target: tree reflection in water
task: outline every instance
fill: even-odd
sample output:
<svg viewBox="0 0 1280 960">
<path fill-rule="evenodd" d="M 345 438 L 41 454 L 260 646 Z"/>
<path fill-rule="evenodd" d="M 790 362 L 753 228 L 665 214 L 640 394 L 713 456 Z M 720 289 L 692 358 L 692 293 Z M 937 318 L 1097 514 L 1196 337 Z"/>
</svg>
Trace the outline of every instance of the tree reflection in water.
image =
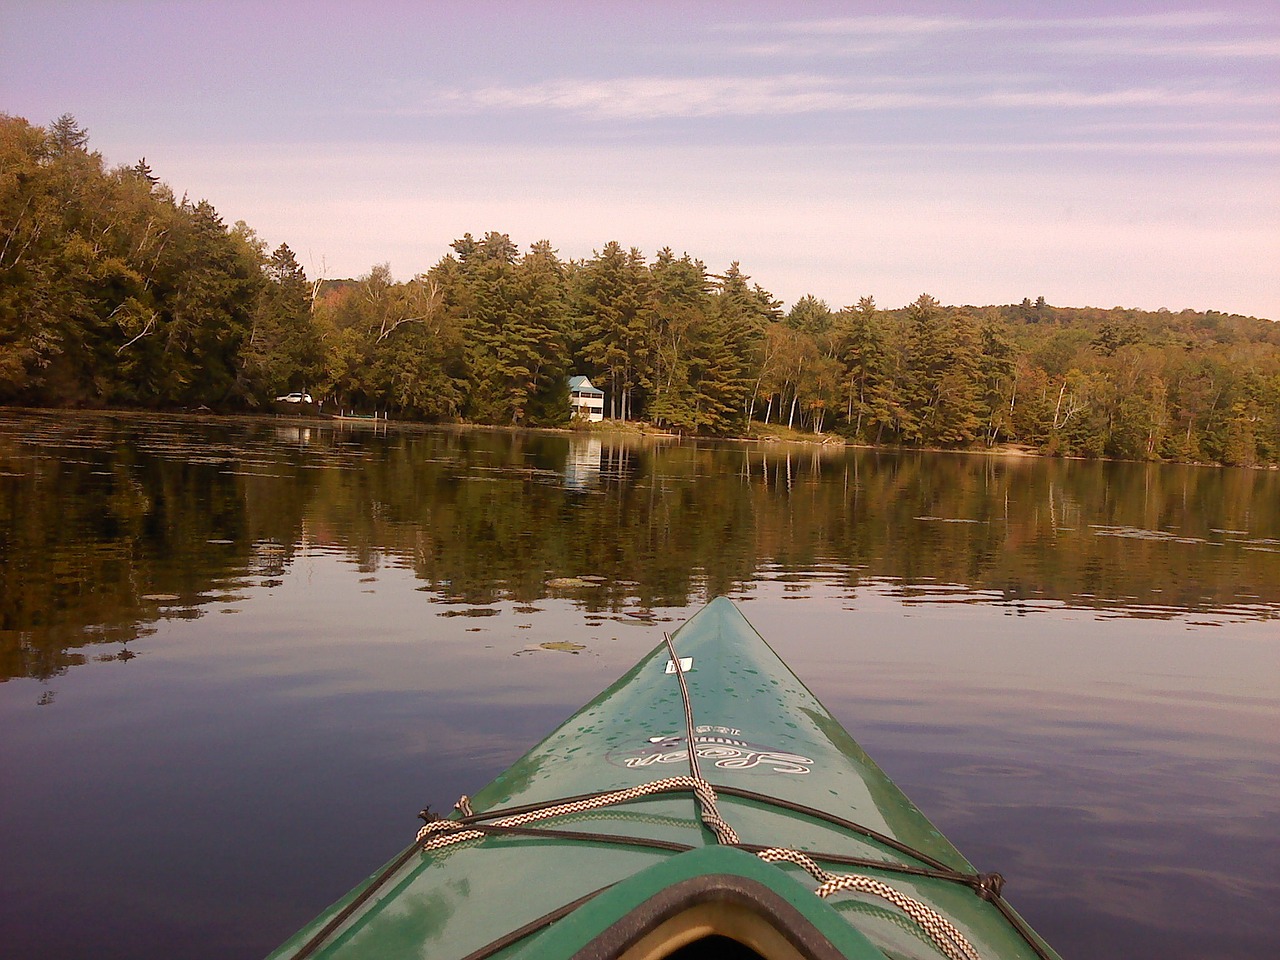
<svg viewBox="0 0 1280 960">
<path fill-rule="evenodd" d="M 356 430 L 334 426 L 282 427 L 272 421 L 7 412 L 0 421 L 0 543 L 0 676 L 51 677 L 85 661 L 84 648 L 139 639 L 160 619 L 198 617 L 203 605 L 249 584 L 278 584 L 300 550 L 334 550 L 368 573 L 383 564 L 410 565 L 429 591 L 472 604 L 508 599 L 528 604 L 549 594 L 548 582 L 590 574 L 604 579 L 577 599 L 588 611 L 650 610 L 732 590 L 758 579 L 821 570 L 850 584 L 889 580 L 908 598 L 1007 604 L 1014 612 L 1045 603 L 1103 607 L 1126 616 L 1168 616 L 1187 611 L 1270 619 L 1280 608 L 1280 474 L 1267 471 L 773 445 L 477 430 Z"/>
</svg>

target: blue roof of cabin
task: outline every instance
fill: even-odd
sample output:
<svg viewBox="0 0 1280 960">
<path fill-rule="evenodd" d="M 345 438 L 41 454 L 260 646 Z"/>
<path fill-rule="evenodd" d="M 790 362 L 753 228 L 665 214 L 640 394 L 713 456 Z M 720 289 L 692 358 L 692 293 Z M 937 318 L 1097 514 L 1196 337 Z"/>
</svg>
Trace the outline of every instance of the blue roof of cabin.
<svg viewBox="0 0 1280 960">
<path fill-rule="evenodd" d="M 588 377 L 584 376 L 574 376 L 569 379 L 569 384 L 570 390 L 590 395 L 603 396 L 604 392 L 591 384 Z"/>
</svg>

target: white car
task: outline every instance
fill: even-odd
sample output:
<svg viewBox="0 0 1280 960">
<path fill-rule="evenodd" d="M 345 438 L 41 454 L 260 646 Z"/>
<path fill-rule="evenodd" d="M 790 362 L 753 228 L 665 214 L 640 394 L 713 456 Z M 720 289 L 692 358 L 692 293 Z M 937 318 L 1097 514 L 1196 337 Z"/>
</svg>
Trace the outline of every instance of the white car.
<svg viewBox="0 0 1280 960">
<path fill-rule="evenodd" d="M 285 395 L 276 397 L 277 401 L 292 403 L 302 403 L 311 404 L 313 400 L 310 394 L 306 393 L 296 392 Z"/>
</svg>

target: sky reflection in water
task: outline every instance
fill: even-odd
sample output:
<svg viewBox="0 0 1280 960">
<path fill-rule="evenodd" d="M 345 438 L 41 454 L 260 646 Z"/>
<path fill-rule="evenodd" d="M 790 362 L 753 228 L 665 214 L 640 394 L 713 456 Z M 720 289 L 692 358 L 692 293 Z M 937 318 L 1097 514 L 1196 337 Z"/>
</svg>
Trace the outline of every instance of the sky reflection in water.
<svg viewBox="0 0 1280 960">
<path fill-rule="evenodd" d="M 260 956 L 410 840 L 422 805 L 443 809 L 489 780 L 715 593 L 727 591 L 803 680 L 971 861 L 1009 876 L 1008 897 L 1065 956 L 1260 956 L 1280 948 L 1273 910 L 1280 888 L 1280 683 L 1275 622 L 1280 605 L 1276 476 L 1245 471 L 803 451 L 716 445 L 613 445 L 575 438 L 446 432 L 361 434 L 277 424 L 128 417 L 4 415 L 0 417 L 1 583 L 0 789 L 7 816 L 0 820 L 0 930 L 13 956 Z"/>
</svg>

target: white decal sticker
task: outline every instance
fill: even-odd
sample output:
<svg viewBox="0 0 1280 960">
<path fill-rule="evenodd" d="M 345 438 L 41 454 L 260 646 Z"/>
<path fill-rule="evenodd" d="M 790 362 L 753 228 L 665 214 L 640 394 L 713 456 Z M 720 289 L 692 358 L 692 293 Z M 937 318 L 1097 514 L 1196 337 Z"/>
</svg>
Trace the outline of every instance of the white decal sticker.
<svg viewBox="0 0 1280 960">
<path fill-rule="evenodd" d="M 697 756 L 700 760 L 709 761 L 717 768 L 728 770 L 759 770 L 763 772 L 797 775 L 805 775 L 811 772 L 814 759 L 739 739 L 741 732 L 738 728 L 700 726 L 694 742 Z M 609 756 L 610 761 L 632 769 L 663 765 L 688 763 L 688 753 L 680 736 L 647 738 L 645 745 L 636 749 L 612 752 Z"/>
</svg>

